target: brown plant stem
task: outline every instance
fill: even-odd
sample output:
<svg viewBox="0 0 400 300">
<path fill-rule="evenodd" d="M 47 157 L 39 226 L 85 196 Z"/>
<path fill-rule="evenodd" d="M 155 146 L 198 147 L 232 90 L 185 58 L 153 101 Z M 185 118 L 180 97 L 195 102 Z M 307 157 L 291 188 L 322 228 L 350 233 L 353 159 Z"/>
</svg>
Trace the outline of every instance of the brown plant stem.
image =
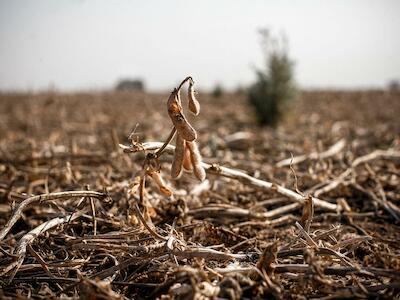
<svg viewBox="0 0 400 300">
<path fill-rule="evenodd" d="M 296 192 L 281 186 L 280 185 L 263 180 L 255 178 L 247 174 L 240 170 L 231 169 L 226 167 L 222 167 L 214 164 L 210 164 L 202 162 L 203 167 L 207 173 L 234 179 L 238 180 L 242 182 L 258 188 L 271 191 L 271 190 L 275 191 L 280 194 L 287 197 L 293 201 L 294 201 L 304 205 L 305 197 L 301 195 Z M 149 142 L 141 144 L 142 147 L 136 147 L 129 152 L 147 151 L 156 150 L 160 148 L 163 144 L 159 142 Z M 313 197 L 312 199 L 315 206 L 328 210 L 333 211 L 338 211 L 338 205 Z M 171 145 L 165 146 L 165 151 L 168 151 L 170 154 L 174 152 L 175 147 Z"/>
<path fill-rule="evenodd" d="M 80 212 L 71 214 L 63 217 L 59 217 L 55 218 L 43 223 L 32 230 L 23 236 L 18 243 L 16 250 L 16 254 L 18 257 L 16 265 L 9 279 L 10 283 L 18 271 L 24 260 L 27 251 L 27 247 L 31 245 L 34 240 L 41 234 L 59 225 L 76 219 L 83 215 L 84 211 Z"/>
<path fill-rule="evenodd" d="M 69 191 L 65 192 L 57 192 L 48 194 L 44 194 L 30 197 L 24 200 L 17 206 L 8 222 L 0 232 L 0 241 L 4 239 L 7 234 L 12 228 L 15 223 L 20 219 L 23 212 L 27 207 L 35 203 L 39 202 L 39 203 L 47 201 L 66 199 L 70 198 L 83 197 L 92 197 L 100 199 L 106 197 L 106 194 L 98 192 L 92 191 Z"/>
</svg>

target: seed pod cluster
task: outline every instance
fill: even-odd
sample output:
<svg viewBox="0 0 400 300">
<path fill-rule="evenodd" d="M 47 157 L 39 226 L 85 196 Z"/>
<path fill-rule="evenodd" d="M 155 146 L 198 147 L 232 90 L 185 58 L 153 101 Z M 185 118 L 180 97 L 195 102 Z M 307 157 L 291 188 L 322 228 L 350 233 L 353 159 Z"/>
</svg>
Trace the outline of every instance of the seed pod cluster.
<svg viewBox="0 0 400 300">
<path fill-rule="evenodd" d="M 197 138 L 197 134 L 193 127 L 189 123 L 183 113 L 182 107 L 178 95 L 178 91 L 175 89 L 171 94 L 169 98 L 167 103 L 168 109 L 168 113 L 178 133 L 184 139 L 189 141 L 193 141 Z"/>
<path fill-rule="evenodd" d="M 172 92 L 167 102 L 168 113 L 177 132 L 175 152 L 171 170 L 171 178 L 178 178 L 182 172 L 182 167 L 187 171 L 193 171 L 194 175 L 202 182 L 206 177 L 206 173 L 202 165 L 202 159 L 196 142 L 197 134 L 195 130 L 188 122 L 185 116 L 184 117 L 180 96 L 180 87 Z M 200 111 L 200 105 L 195 96 L 194 83 L 192 78 L 188 76 L 183 83 L 188 80 L 189 81 L 188 94 L 188 108 L 194 115 L 198 115 Z"/>
</svg>

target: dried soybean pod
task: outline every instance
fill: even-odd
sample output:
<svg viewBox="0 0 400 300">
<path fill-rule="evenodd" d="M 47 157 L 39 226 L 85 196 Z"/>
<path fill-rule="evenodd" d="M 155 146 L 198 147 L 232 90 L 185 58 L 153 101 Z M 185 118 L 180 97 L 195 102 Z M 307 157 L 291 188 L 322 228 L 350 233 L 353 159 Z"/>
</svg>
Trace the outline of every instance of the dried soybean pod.
<svg viewBox="0 0 400 300">
<path fill-rule="evenodd" d="M 200 104 L 196 98 L 195 96 L 194 83 L 192 80 L 190 80 L 188 90 L 188 107 L 191 112 L 195 115 L 197 116 L 200 112 Z"/>
<path fill-rule="evenodd" d="M 185 151 L 185 140 L 181 137 L 179 133 L 178 132 L 176 139 L 176 145 L 171 170 L 171 177 L 174 178 L 178 178 L 181 174 L 184 157 Z"/>
<path fill-rule="evenodd" d="M 168 113 L 177 131 L 181 136 L 184 140 L 193 141 L 197 138 L 197 134 L 193 127 L 188 123 L 182 111 L 182 107 L 179 102 L 178 93 L 176 88 L 171 94 L 167 102 Z"/>
<path fill-rule="evenodd" d="M 154 171 L 148 171 L 147 173 L 154 181 L 158 186 L 160 190 L 161 193 L 169 197 L 170 196 L 172 195 L 172 191 L 166 186 L 164 181 L 161 176 L 160 172 Z"/>
<path fill-rule="evenodd" d="M 186 142 L 186 144 L 190 152 L 190 158 L 193 168 L 193 172 L 197 178 L 201 181 L 204 181 L 206 177 L 206 173 L 203 167 L 201 166 L 202 158 L 197 146 L 196 142 Z"/>
<path fill-rule="evenodd" d="M 312 197 L 309 195 L 308 195 L 305 200 L 304 206 L 303 207 L 302 216 L 300 222 L 300 223 L 306 231 L 308 233 L 311 225 L 314 213 L 314 205 Z"/>
<path fill-rule="evenodd" d="M 180 89 L 178 90 L 174 89 L 176 90 L 176 100 L 178 103 L 180 107 L 180 108 L 182 112 L 182 103 L 180 93 Z"/>
<path fill-rule="evenodd" d="M 187 142 L 185 141 L 185 148 L 183 162 L 183 168 L 187 171 L 192 171 L 193 167 L 191 161 L 190 155 L 190 151 L 187 145 L 186 144 Z"/>
</svg>

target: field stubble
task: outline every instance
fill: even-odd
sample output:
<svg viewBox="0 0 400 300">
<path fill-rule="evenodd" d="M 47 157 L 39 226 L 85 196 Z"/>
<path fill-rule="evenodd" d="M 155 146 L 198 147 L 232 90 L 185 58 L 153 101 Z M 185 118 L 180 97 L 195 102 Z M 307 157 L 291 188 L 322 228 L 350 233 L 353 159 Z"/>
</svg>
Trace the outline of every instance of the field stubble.
<svg viewBox="0 0 400 300">
<path fill-rule="evenodd" d="M 132 139 L 141 143 L 164 141 L 172 127 L 166 109 L 166 94 L 113 93 L 60 94 L 56 93 L 0 95 L 0 226 L 3 230 L 0 245 L 0 297 L 78 297 L 95 299 L 152 298 L 203 299 L 215 297 L 232 299 L 274 296 L 280 298 L 367 297 L 380 295 L 389 299 L 399 295 L 400 283 L 400 119 L 400 94 L 377 91 L 352 92 L 314 91 L 301 93 L 279 128 L 273 129 L 256 127 L 254 116 L 243 95 L 227 94 L 217 99 L 200 93 L 201 113 L 197 118 L 188 117 L 198 132 L 198 143 L 204 161 L 210 164 L 206 180 L 200 184 L 192 174 L 185 174 L 176 181 L 169 176 L 171 156 L 163 156 L 161 164 L 163 177 L 175 194 L 171 197 L 163 196 L 153 183 L 147 188 L 145 196 L 152 208 L 150 213 L 154 232 L 167 240 L 158 239 L 135 218 L 135 210 L 126 192 L 141 167 L 143 153 L 124 153 L 120 147 L 138 123 Z M 241 170 L 252 178 L 225 176 L 218 170 L 222 167 Z M 288 189 L 305 199 L 299 202 L 279 192 L 277 186 Z M 3 231 L 7 222 L 19 207 L 20 215 L 8 233 Z M 320 206 L 308 194 L 332 204 L 338 209 Z M 258 180 L 273 183 L 271 188 L 256 184 Z"/>
</svg>

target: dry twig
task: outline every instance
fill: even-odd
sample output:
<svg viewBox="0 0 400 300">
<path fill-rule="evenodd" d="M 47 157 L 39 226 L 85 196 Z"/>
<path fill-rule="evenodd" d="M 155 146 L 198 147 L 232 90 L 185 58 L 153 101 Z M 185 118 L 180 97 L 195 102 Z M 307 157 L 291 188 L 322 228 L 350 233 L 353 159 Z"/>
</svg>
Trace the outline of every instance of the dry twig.
<svg viewBox="0 0 400 300">
<path fill-rule="evenodd" d="M 71 198 L 82 197 L 92 197 L 101 199 L 107 196 L 103 193 L 91 191 L 69 191 L 67 192 L 58 192 L 30 197 L 24 200 L 17 206 L 8 222 L 0 232 L 0 241 L 4 239 L 4 238 L 21 216 L 24 210 L 31 205 L 38 202 L 41 203 L 47 201 L 58 200 L 62 200 Z"/>
</svg>

